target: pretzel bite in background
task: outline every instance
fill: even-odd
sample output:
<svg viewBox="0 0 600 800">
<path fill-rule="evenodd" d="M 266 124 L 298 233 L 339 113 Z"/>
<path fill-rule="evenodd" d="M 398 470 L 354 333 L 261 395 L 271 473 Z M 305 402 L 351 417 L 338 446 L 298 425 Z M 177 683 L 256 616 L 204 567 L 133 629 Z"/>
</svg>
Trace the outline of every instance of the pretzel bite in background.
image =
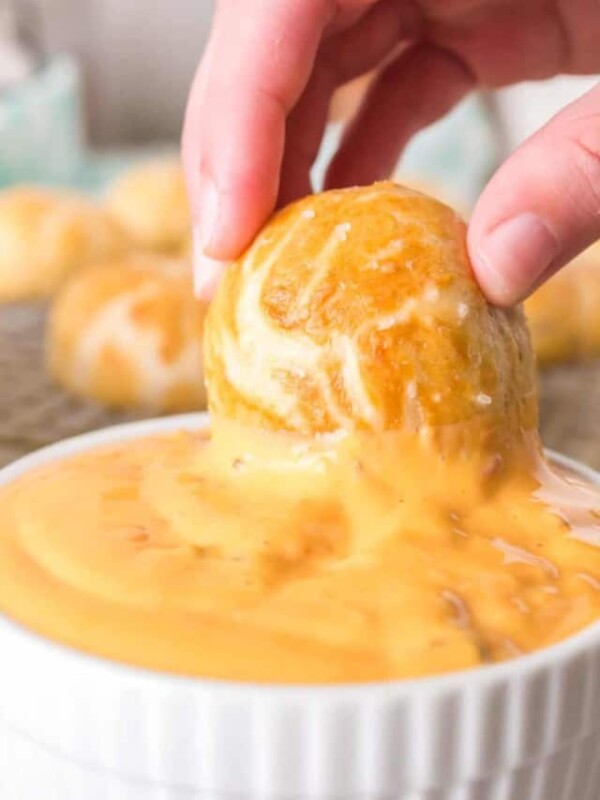
<svg viewBox="0 0 600 800">
<path fill-rule="evenodd" d="M 27 301 L 48 297 L 53 294 L 70 274 L 86 264 L 120 255 L 130 247 L 129 238 L 116 219 L 108 212 L 77 193 L 24 186 L 0 192 L 0 302 Z"/>
<path fill-rule="evenodd" d="M 205 313 L 205 304 L 194 298 L 190 265 L 153 254 L 138 254 L 114 261 L 100 263 L 82 271 L 70 281 L 57 298 L 52 310 L 47 337 L 48 366 L 56 381 L 72 392 L 110 406 L 169 412 L 201 409 L 206 405 L 202 366 L 202 335 Z"/>
<path fill-rule="evenodd" d="M 538 289 L 525 303 L 525 309 L 531 331 L 534 348 L 539 365 L 545 366 L 560 362 L 576 361 L 600 356 L 600 243 L 596 243 Z"/>
<path fill-rule="evenodd" d="M 105 200 L 107 207 L 119 220 L 138 248 L 174 255 L 179 255 L 188 251 L 191 234 L 190 214 L 183 172 L 178 161 L 165 159 L 143 163 L 126 171 L 108 187 Z"/>
</svg>

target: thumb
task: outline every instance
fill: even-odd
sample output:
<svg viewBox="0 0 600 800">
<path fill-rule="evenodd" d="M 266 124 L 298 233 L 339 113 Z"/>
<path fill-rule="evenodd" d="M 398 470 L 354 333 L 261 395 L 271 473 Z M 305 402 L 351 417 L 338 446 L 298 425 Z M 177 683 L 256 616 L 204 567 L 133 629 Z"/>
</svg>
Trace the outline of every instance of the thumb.
<svg viewBox="0 0 600 800">
<path fill-rule="evenodd" d="M 479 199 L 469 227 L 468 245 L 477 279 L 489 300 L 498 305 L 511 305 L 523 299 L 536 287 L 600 236 L 600 85 L 562 111 L 511 155 L 494 176 Z"/>
</svg>

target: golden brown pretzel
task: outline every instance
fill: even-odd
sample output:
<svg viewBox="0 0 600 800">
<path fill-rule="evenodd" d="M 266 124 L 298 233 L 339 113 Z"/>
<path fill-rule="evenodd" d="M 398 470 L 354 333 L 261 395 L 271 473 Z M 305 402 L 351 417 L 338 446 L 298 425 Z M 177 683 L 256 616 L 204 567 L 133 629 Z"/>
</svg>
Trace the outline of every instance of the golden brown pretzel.
<svg viewBox="0 0 600 800">
<path fill-rule="evenodd" d="M 526 301 L 525 308 L 538 361 L 543 366 L 562 361 L 571 361 L 600 356 L 600 242 L 581 255 L 542 286 Z"/>
<path fill-rule="evenodd" d="M 130 246 L 129 239 L 119 224 L 109 213 L 86 198 L 71 192 L 62 192 L 32 187 L 20 187 L 0 192 L 0 301 L 16 301 L 45 297 L 53 293 L 74 270 L 89 263 L 121 254 Z"/>
<path fill-rule="evenodd" d="M 118 219 L 139 248 L 177 255 L 188 249 L 190 234 L 190 216 L 183 172 L 177 160 L 160 160 L 141 164 L 126 171 L 109 186 L 106 197 L 106 205 Z"/>
<path fill-rule="evenodd" d="M 188 264 L 157 255 L 140 254 L 112 262 L 101 263 L 79 272 L 58 295 L 52 311 L 48 335 L 48 361 L 52 375 L 70 391 L 112 406 L 139 407 L 160 411 L 192 410 L 204 407 L 205 397 L 202 368 L 202 332 L 206 307 L 193 296 L 191 271 Z"/>
<path fill-rule="evenodd" d="M 529 339 L 521 310 L 502 310 L 488 306 L 474 279 L 466 251 L 464 222 L 450 209 L 432 198 L 385 181 L 371 187 L 333 191 L 301 200 L 274 216 L 245 255 L 227 273 L 210 310 L 205 337 L 205 360 L 211 409 L 218 415 L 268 428 L 312 435 L 346 429 L 425 429 L 471 421 L 487 430 L 502 430 L 507 436 L 536 426 L 536 397 Z"/>
</svg>

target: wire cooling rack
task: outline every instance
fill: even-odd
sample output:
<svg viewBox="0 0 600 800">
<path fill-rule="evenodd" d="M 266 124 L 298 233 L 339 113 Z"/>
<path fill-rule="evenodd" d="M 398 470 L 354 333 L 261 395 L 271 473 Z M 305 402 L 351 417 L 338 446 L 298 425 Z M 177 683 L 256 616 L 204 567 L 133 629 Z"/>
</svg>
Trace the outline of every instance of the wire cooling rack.
<svg viewBox="0 0 600 800">
<path fill-rule="evenodd" d="M 139 418 L 140 414 L 108 412 L 97 405 L 69 396 L 54 385 L 47 375 L 44 365 L 44 331 L 47 310 L 44 306 L 10 305 L 0 307 L 0 466 L 44 445 L 91 430 Z M 544 372 L 541 377 L 541 402 L 542 432 L 545 445 L 600 469 L 600 360 L 594 363 L 563 365 Z"/>
<path fill-rule="evenodd" d="M 108 412 L 97 405 L 71 397 L 54 385 L 44 367 L 44 331 L 47 313 L 45 306 L 17 305 L 0 306 L 0 466 L 26 453 L 61 439 L 113 424 L 138 418 L 134 413 Z"/>
</svg>

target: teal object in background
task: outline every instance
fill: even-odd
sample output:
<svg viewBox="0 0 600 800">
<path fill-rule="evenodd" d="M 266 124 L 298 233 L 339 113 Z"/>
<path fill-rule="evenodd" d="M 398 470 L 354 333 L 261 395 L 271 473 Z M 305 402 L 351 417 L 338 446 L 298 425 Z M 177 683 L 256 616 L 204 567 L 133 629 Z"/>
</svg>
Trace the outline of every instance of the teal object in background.
<svg viewBox="0 0 600 800">
<path fill-rule="evenodd" d="M 88 152 L 85 147 L 82 125 L 81 81 L 77 62 L 65 54 L 53 57 L 26 80 L 0 95 L 0 188 L 21 183 L 61 185 L 99 194 L 108 182 L 136 161 L 177 152 L 173 145 L 97 154 Z M 424 188 L 439 189 L 442 196 L 467 208 L 472 206 L 500 158 L 501 150 L 493 112 L 480 95 L 472 95 L 442 120 L 418 134 L 409 145 L 393 175 L 397 180 L 423 184 Z M 326 167 L 339 141 L 342 126 L 333 123 L 328 128 L 320 155 L 313 171 L 314 186 L 320 187 Z"/>
<path fill-rule="evenodd" d="M 100 153 L 88 152 L 86 157 L 82 161 L 73 181 L 74 187 L 96 194 L 101 194 L 107 185 L 121 173 L 138 163 L 153 159 L 168 158 L 177 158 L 179 154 L 177 146 L 172 144 L 167 144 L 163 146 L 138 147 L 131 149 L 104 151 Z"/>
<path fill-rule="evenodd" d="M 67 187 L 99 194 L 110 180 L 137 161 L 178 152 L 174 145 L 94 154 L 86 149 L 82 121 L 82 98 L 80 74 L 76 61 L 65 55 L 58 55 L 37 70 L 26 80 L 0 95 L 0 188 L 26 183 Z"/>
<path fill-rule="evenodd" d="M 418 134 L 407 148 L 399 164 L 395 177 L 401 181 L 404 175 L 407 180 L 421 178 L 433 188 L 437 186 L 452 199 L 468 208 L 473 206 L 499 162 L 501 153 L 497 124 L 493 110 L 481 95 L 471 95 L 441 120 Z"/>
<path fill-rule="evenodd" d="M 425 189 L 439 189 L 443 198 L 458 203 L 465 209 L 471 208 L 500 160 L 500 147 L 495 116 L 489 105 L 482 96 L 472 94 L 443 119 L 422 131 L 411 141 L 399 162 L 393 176 L 398 182 L 421 183 Z M 328 163 L 338 144 L 342 130 L 340 124 L 330 125 L 318 159 L 312 174 L 314 185 L 320 187 Z"/>
<path fill-rule="evenodd" d="M 0 186 L 4 187 L 17 183 L 30 182 L 69 185 L 76 181 L 82 166 L 84 155 L 82 140 L 80 89 L 79 71 L 75 62 L 67 56 L 57 56 L 36 70 L 29 78 L 0 95 Z"/>
</svg>

